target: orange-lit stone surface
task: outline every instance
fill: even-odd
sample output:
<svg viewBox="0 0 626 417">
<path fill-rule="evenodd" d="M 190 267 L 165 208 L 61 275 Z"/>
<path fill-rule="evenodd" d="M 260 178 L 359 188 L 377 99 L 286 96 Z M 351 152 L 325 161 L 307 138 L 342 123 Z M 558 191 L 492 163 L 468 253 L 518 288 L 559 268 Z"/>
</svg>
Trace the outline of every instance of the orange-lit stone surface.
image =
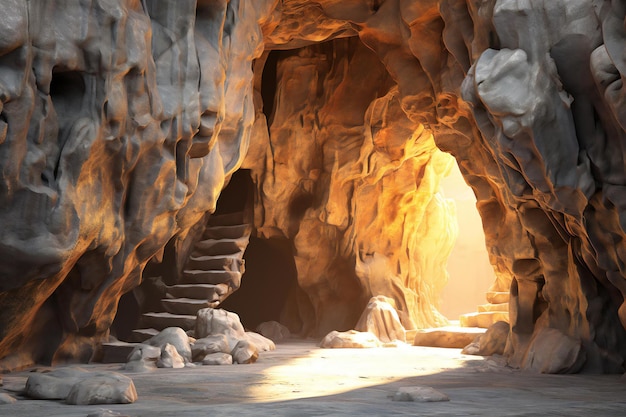
<svg viewBox="0 0 626 417">
<path fill-rule="evenodd" d="M 139 285 L 146 263 L 153 267 L 172 252 L 182 259 L 206 214 L 212 212 L 225 181 L 242 164 L 251 170 L 256 189 L 254 222 L 259 236 L 291 238 L 298 277 L 293 323 L 304 335 L 351 328 L 371 295 L 387 295 L 419 327 L 445 323 L 436 306 L 454 231 L 448 227 L 449 205 L 437 192 L 441 174 L 449 168 L 451 152 L 475 194 L 496 279 L 490 290 L 499 296 L 510 291 L 510 332 L 505 355 L 510 366 L 531 368 L 535 357 L 543 371 L 622 372 L 626 356 L 625 131 L 625 9 L 620 2 L 604 0 L 558 0 L 541 2 L 441 0 L 331 0 L 99 1 L 88 2 L 7 2 L 0 17 L 0 255 L 0 353 L 3 368 L 14 368 L 36 361 L 88 360 L 97 342 L 106 339 L 121 295 Z M 553 340 L 563 349 L 549 349 Z"/>
</svg>

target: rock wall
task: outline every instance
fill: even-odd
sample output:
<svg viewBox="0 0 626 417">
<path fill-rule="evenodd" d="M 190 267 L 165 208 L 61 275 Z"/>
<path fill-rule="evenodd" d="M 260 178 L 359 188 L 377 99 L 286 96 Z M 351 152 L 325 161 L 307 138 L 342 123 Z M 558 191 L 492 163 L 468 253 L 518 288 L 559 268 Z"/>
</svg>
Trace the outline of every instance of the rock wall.
<svg viewBox="0 0 626 417">
<path fill-rule="evenodd" d="M 71 1 L 25 2 L 6 0 L 0 20 L 0 166 L 0 254 L 0 355 L 8 368 L 39 360 L 87 359 L 93 344 L 106 335 L 120 295 L 137 285 L 145 262 L 158 258 L 168 241 L 184 240 L 191 227 L 211 210 L 226 178 L 240 165 L 251 141 L 246 161 L 259 183 L 257 213 L 261 234 L 294 238 L 299 276 L 301 324 L 305 333 L 344 325 L 356 318 L 353 306 L 366 304 L 365 292 L 384 292 L 412 314 L 415 324 L 436 324 L 439 319 L 426 295 L 438 281 L 425 272 L 439 270 L 439 258 L 419 260 L 425 223 L 414 226 L 425 212 L 441 222 L 447 207 L 436 196 L 436 172 L 446 171 L 446 157 L 432 145 L 452 154 L 476 194 L 496 279 L 493 290 L 511 290 L 511 327 L 506 354 L 512 366 L 556 372 L 623 372 L 626 344 L 625 151 L 625 6 L 614 0 L 551 0 L 524 2 L 513 0 L 350 0 Z M 268 88 L 268 69 L 276 65 L 276 88 Z"/>
<path fill-rule="evenodd" d="M 3 260 L 0 266 L 0 353 L 4 368 L 13 368 L 37 361 L 88 360 L 95 344 L 107 336 L 120 296 L 139 284 L 145 262 L 159 254 L 170 239 L 183 239 L 191 227 L 208 211 L 213 210 L 225 178 L 239 166 L 246 151 L 255 113 L 252 98 L 252 60 L 263 52 L 262 26 L 271 24 L 272 1 L 118 0 L 24 2 L 11 0 L 3 3 L 0 50 L 0 219 L 0 250 Z"/>
<path fill-rule="evenodd" d="M 266 102 L 272 99 L 269 130 L 259 128 L 259 135 L 254 138 L 244 166 L 251 169 L 257 188 L 256 223 L 259 234 L 267 238 L 282 237 L 293 239 L 299 289 L 306 296 L 298 298 L 296 309 L 285 312 L 285 320 L 292 323 L 290 330 L 322 336 L 333 330 L 347 330 L 353 328 L 371 296 L 384 295 L 394 299 L 397 307 L 408 316 L 405 325 L 409 329 L 442 325 L 448 322 L 437 310 L 441 290 L 447 281 L 446 262 L 456 237 L 455 207 L 438 193 L 440 180 L 452 167 L 453 158 L 437 149 L 431 134 L 418 123 L 411 121 L 401 109 L 398 89 L 377 56 L 354 36 L 274 54 L 270 59 L 276 66 L 277 84 L 274 95 L 266 95 Z"/>
</svg>

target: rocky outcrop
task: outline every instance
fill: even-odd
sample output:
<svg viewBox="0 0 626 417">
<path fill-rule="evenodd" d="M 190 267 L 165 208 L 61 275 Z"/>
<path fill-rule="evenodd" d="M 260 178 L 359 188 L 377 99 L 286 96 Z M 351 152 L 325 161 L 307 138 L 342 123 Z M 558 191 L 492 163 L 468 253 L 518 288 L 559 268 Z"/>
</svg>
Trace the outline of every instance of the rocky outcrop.
<svg viewBox="0 0 626 417">
<path fill-rule="evenodd" d="M 105 338 L 121 295 L 138 285 L 145 263 L 159 260 L 167 244 L 176 251 L 189 245 L 190 230 L 213 209 L 222 185 L 244 160 L 256 183 L 255 225 L 260 236 L 293 239 L 298 277 L 293 327 L 304 335 L 352 328 L 371 295 L 385 295 L 420 328 L 444 323 L 436 308 L 437 291 L 445 280 L 445 258 L 455 231 L 447 226 L 452 210 L 437 193 L 439 176 L 447 171 L 452 153 L 476 195 L 496 278 L 492 293 L 510 292 L 510 331 L 505 354 L 511 366 L 550 372 L 592 371 L 621 373 L 626 355 L 625 144 L 625 8 L 618 2 L 606 0 L 560 0 L 525 2 L 511 0 L 339 1 L 329 0 L 117 1 L 82 3 L 9 1 L 0 20 L 0 161 L 1 275 L 0 284 L 0 356 L 10 369 L 34 360 L 52 362 L 69 358 L 88 359 L 94 342 Z"/>
<path fill-rule="evenodd" d="M 583 370 L 621 372 L 626 350 L 622 302 L 623 294 L 623 203 L 619 189 L 624 186 L 622 98 L 624 9 L 611 1 L 520 2 L 501 0 L 474 4 L 459 0 L 439 2 L 352 2 L 344 7 L 330 1 L 317 2 L 337 32 L 348 21 L 362 43 L 375 52 L 398 87 L 398 102 L 407 119 L 421 123 L 433 132 L 438 147 L 455 155 L 464 175 L 476 193 L 492 261 L 499 278 L 491 290 L 498 292 L 511 290 L 511 332 L 508 353 L 509 365 L 527 367 L 528 356 L 547 329 L 554 329 L 582 345 L 587 357 Z M 292 37 L 312 41 L 315 36 L 303 30 Z"/>
<path fill-rule="evenodd" d="M 336 40 L 287 52 L 272 52 L 269 58 L 276 66 L 276 88 L 273 95 L 265 95 L 264 110 L 270 113 L 269 129 L 255 131 L 244 167 L 250 168 L 256 185 L 255 225 L 261 236 L 293 238 L 299 290 L 306 296 L 298 298 L 299 325 L 289 329 L 304 334 L 322 335 L 334 329 L 352 329 L 371 296 L 382 295 L 393 299 L 398 309 L 408 316 L 407 328 L 437 326 L 448 322 L 436 309 L 439 293 L 447 281 L 446 262 L 456 236 L 454 207 L 439 194 L 439 182 L 454 163 L 450 156 L 438 150 L 431 134 L 402 110 L 401 92 L 377 55 L 356 38 Z"/>
<path fill-rule="evenodd" d="M 275 1 L 117 1 L 27 3 L 13 0 L 2 6 L 6 11 L 0 19 L 0 67 L 0 163 L 2 167 L 0 193 L 1 243 L 0 288 L 0 357 L 5 357 L 2 367 L 13 368 L 37 361 L 54 362 L 72 358 L 87 361 L 97 341 L 106 338 L 121 295 L 140 284 L 142 268 L 151 258 L 160 259 L 166 244 L 184 241 L 192 226 L 215 208 L 216 199 L 227 177 L 237 169 L 245 155 L 254 118 L 251 63 L 263 50 L 263 26 L 270 25 Z"/>
</svg>

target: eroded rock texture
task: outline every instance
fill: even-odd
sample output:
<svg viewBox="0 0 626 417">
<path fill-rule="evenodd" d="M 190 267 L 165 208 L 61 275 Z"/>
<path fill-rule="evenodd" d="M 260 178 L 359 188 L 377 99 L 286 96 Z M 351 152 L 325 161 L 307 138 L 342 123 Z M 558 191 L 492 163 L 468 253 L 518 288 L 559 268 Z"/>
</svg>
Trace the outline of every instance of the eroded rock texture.
<svg viewBox="0 0 626 417">
<path fill-rule="evenodd" d="M 452 153 L 475 193 L 497 279 L 492 292 L 511 291 L 511 327 L 506 352 L 510 365 L 553 372 L 593 371 L 622 372 L 626 356 L 625 137 L 625 7 L 616 0 L 548 0 L 528 2 L 513 0 L 352 0 L 72 1 L 24 2 L 6 0 L 0 20 L 0 113 L 1 205 L 0 355 L 12 366 L 34 360 L 86 359 L 94 342 L 106 336 L 120 295 L 138 285 L 145 262 L 158 259 L 168 241 L 176 253 L 188 245 L 190 230 L 212 210 L 225 180 L 244 160 L 256 183 L 255 223 L 261 236 L 293 238 L 299 284 L 290 313 L 304 334 L 352 327 L 370 296 L 386 295 L 419 327 L 441 324 L 433 298 L 442 281 L 447 242 L 455 233 L 443 226 L 451 210 L 437 195 L 438 179 L 451 161 L 442 151 Z M 563 341 L 557 350 L 549 340 Z"/>
<path fill-rule="evenodd" d="M 9 368 L 36 360 L 46 362 L 69 359 L 89 360 L 94 343 L 107 335 L 121 295 L 139 284 L 143 267 L 149 259 L 159 255 L 168 240 L 181 240 L 206 212 L 213 210 L 224 181 L 240 164 L 246 150 L 255 112 L 252 100 L 252 60 L 263 52 L 262 26 L 270 21 L 273 1 L 89 1 L 62 0 L 41 2 L 6 1 L 2 5 L 0 56 L 0 163 L 2 167 L 0 199 L 1 215 L 0 352 Z"/>
<path fill-rule="evenodd" d="M 293 238 L 299 289 L 305 295 L 297 300 L 302 333 L 323 335 L 334 329 L 345 330 L 353 328 L 371 296 L 384 295 L 394 299 L 398 309 L 406 313 L 406 328 L 435 326 L 447 322 L 436 310 L 439 292 L 448 279 L 445 264 L 456 235 L 454 208 L 438 194 L 439 182 L 453 162 L 451 157 L 436 148 L 433 138 L 420 124 L 410 120 L 402 110 L 399 92 L 390 76 L 373 52 L 353 37 L 275 54 L 277 83 L 270 120 L 269 135 L 264 131 L 254 138 L 244 166 L 251 168 L 258 191 L 255 223 L 261 236 Z M 297 313 L 289 310 L 291 319 Z"/>
</svg>

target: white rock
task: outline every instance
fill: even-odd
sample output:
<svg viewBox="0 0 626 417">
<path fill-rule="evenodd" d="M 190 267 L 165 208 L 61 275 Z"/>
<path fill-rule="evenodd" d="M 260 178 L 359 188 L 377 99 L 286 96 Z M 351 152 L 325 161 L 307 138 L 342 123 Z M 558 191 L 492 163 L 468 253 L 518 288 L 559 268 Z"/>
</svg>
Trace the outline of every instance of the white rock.
<svg viewBox="0 0 626 417">
<path fill-rule="evenodd" d="M 185 361 L 183 357 L 178 353 L 177 348 L 167 342 L 161 349 L 161 357 L 158 359 L 156 364 L 158 368 L 185 368 Z"/>
<path fill-rule="evenodd" d="M 0 393 L 0 405 L 9 404 L 13 404 L 17 402 L 17 399 L 16 399 L 10 395 L 5 393 Z"/>
<path fill-rule="evenodd" d="M 325 348 L 367 348 L 380 347 L 381 343 L 377 337 L 373 334 L 368 332 L 359 332 L 355 330 L 352 330 L 344 332 L 333 331 L 324 337 L 320 344 L 320 347 Z"/>
<path fill-rule="evenodd" d="M 412 387 L 402 387 L 398 389 L 398 391 L 391 396 L 393 401 L 425 402 L 434 402 L 449 401 L 449 397 L 445 394 L 430 387 L 424 386 L 414 386 Z"/>
<path fill-rule="evenodd" d="M 162 348 L 167 344 L 174 346 L 180 356 L 184 357 L 184 360 L 190 362 L 192 359 L 189 337 L 183 329 L 178 327 L 170 327 L 163 330 L 158 334 L 143 343 Z"/>
<path fill-rule="evenodd" d="M 193 361 L 201 360 L 209 354 L 216 353 L 230 353 L 229 343 L 225 335 L 212 335 L 196 340 L 191 346 Z"/>
<path fill-rule="evenodd" d="M 105 371 L 90 372 L 78 367 L 62 368 L 43 373 L 36 373 L 28 377 L 25 392 L 29 397 L 37 399 L 65 399 L 68 404 L 106 404 L 135 402 L 137 396 L 134 385 L 131 379 L 118 373 Z"/>
<path fill-rule="evenodd" d="M 256 347 L 252 344 L 246 340 L 241 340 L 235 347 L 231 353 L 234 363 L 243 364 L 255 363 L 258 358 L 258 351 Z"/>
<path fill-rule="evenodd" d="M 210 335 L 222 334 L 226 336 L 230 350 L 234 349 L 237 344 L 243 340 L 247 340 L 244 329 L 237 314 L 221 309 L 206 308 L 198 311 L 196 321 L 195 334 L 196 338 L 203 338 Z"/>
<path fill-rule="evenodd" d="M 246 332 L 247 339 L 251 344 L 255 345 L 258 351 L 271 351 L 277 349 L 273 341 L 257 333 L 253 332 Z"/>
<path fill-rule="evenodd" d="M 396 340 L 406 343 L 406 332 L 401 322 L 397 311 L 390 303 L 386 297 L 382 296 L 378 296 L 370 299 L 367 305 L 355 327 L 355 330 L 363 332 L 369 332 L 375 335 L 381 342 L 390 342 Z"/>
<path fill-rule="evenodd" d="M 128 355 L 127 362 L 139 360 L 155 361 L 160 357 L 161 353 L 161 348 L 157 346 L 154 346 L 146 344 L 139 344 L 134 348 L 132 352 Z"/>
<path fill-rule="evenodd" d="M 233 359 L 230 354 L 219 352 L 211 353 L 206 355 L 202 361 L 203 365 L 229 365 L 233 363 Z"/>
<path fill-rule="evenodd" d="M 66 399 L 67 404 L 80 405 L 103 404 L 125 404 L 132 403 L 137 400 L 137 393 L 133 381 L 129 378 L 123 375 L 116 373 L 110 372 L 106 374 L 100 373 L 94 377 L 86 379 L 74 385 Z"/>
</svg>

